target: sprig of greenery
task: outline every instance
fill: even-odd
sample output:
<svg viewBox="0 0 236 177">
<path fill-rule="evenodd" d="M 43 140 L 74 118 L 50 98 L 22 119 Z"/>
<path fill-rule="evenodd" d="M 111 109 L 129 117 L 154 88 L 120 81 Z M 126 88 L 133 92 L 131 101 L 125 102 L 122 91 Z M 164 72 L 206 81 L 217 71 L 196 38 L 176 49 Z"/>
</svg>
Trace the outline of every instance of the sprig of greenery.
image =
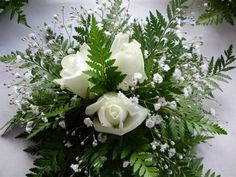
<svg viewBox="0 0 236 177">
<path fill-rule="evenodd" d="M 0 10 L 2 10 L 2 12 L 0 12 L 0 14 L 6 12 L 6 11 L 10 11 L 11 12 L 10 19 L 12 20 L 15 15 L 19 16 L 17 18 L 17 22 L 26 26 L 29 27 L 28 22 L 27 24 L 26 16 L 23 11 L 22 8 L 22 7 L 28 3 L 28 0 L 12 0 L 8 1 L 2 0 L 0 2 Z"/>
<path fill-rule="evenodd" d="M 117 70 L 118 67 L 112 65 L 115 63 L 115 59 L 111 59 L 110 56 L 111 58 L 110 46 L 108 46 L 106 38 L 104 34 L 99 29 L 96 24 L 95 18 L 93 16 L 92 20 L 91 31 L 90 30 L 89 40 L 88 44 L 90 48 L 89 53 L 91 54 L 88 56 L 91 60 L 86 62 L 92 69 L 84 72 L 91 77 L 88 80 L 94 84 L 90 91 L 95 93 L 99 95 L 103 93 L 105 93 L 109 91 L 113 91 L 117 89 L 118 84 L 122 82 L 125 77 L 125 75 L 118 71 Z"/>
<path fill-rule="evenodd" d="M 230 1 L 212 0 L 208 0 L 206 4 L 207 4 L 207 8 L 203 14 L 198 18 L 197 23 L 200 24 L 204 25 L 215 24 L 221 24 L 224 20 L 232 25 L 234 25 L 235 21 L 236 13 L 236 1 L 234 0 Z"/>
</svg>

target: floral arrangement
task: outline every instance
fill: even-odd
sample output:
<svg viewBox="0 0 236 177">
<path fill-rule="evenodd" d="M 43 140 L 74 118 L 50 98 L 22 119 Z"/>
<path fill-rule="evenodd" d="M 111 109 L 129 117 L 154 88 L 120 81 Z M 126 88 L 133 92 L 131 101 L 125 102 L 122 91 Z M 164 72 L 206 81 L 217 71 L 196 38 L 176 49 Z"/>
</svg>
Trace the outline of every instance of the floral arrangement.
<svg viewBox="0 0 236 177">
<path fill-rule="evenodd" d="M 24 25 L 29 27 L 29 25 L 27 23 L 26 16 L 23 11 L 22 8 L 24 5 L 28 3 L 28 0 L 0 0 L 0 15 L 6 12 L 10 11 L 11 13 L 10 18 L 12 19 L 17 13 L 18 19 L 17 17 L 17 22 Z"/>
<path fill-rule="evenodd" d="M 16 114 L 5 126 L 6 133 L 11 128 L 18 125 L 22 126 L 25 131 L 19 136 L 35 143 L 24 151 L 37 156 L 33 166 L 30 170 L 28 177 L 70 176 L 107 177 L 113 176 L 156 177 L 165 177 L 169 176 L 180 177 L 217 177 L 215 173 L 210 170 L 204 172 L 201 158 L 197 156 L 194 150 L 199 143 L 204 142 L 211 138 L 216 134 L 227 134 L 225 130 L 214 121 L 214 110 L 204 110 L 203 105 L 203 99 L 214 99 L 213 93 L 214 89 L 221 89 L 217 81 L 227 81 L 231 78 L 225 73 L 235 67 L 231 65 L 236 59 L 232 52 L 232 45 L 218 58 L 207 59 L 198 52 L 201 41 L 190 42 L 180 35 L 180 29 L 188 20 L 185 14 L 185 0 L 172 0 L 168 6 L 166 18 L 157 11 L 149 14 L 145 21 L 132 19 L 128 11 L 129 4 L 119 0 L 109 1 L 98 1 L 96 10 L 87 10 L 82 7 L 78 9 L 72 8 L 69 20 L 65 20 L 64 7 L 60 13 L 54 15 L 53 27 L 45 23 L 43 28 L 38 34 L 33 33 L 24 39 L 29 45 L 25 52 L 14 52 L 9 55 L 0 57 L 1 61 L 9 64 L 9 70 L 14 71 L 15 67 L 22 68 L 22 73 L 15 73 L 16 79 L 6 86 L 15 88 L 16 96 L 12 95 L 11 104 L 17 105 L 19 109 Z"/>
<path fill-rule="evenodd" d="M 212 24 L 219 24 L 225 21 L 233 25 L 234 25 L 235 21 L 236 13 L 236 1 L 234 0 L 208 0 L 205 4 L 204 2 L 204 7 L 206 8 L 205 12 L 200 16 L 197 22 L 197 23 L 205 25 Z"/>
</svg>

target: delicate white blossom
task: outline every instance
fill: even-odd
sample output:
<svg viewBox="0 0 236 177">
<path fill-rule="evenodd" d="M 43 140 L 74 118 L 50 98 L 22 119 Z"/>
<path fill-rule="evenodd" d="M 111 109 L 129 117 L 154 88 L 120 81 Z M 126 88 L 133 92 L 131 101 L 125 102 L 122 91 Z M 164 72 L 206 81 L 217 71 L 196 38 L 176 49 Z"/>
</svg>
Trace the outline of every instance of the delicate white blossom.
<svg viewBox="0 0 236 177">
<path fill-rule="evenodd" d="M 158 111 L 161 107 L 162 106 L 161 103 L 155 103 L 154 106 L 155 111 Z"/>
<path fill-rule="evenodd" d="M 151 128 L 153 128 L 155 125 L 155 120 L 154 120 L 150 118 L 149 117 L 146 121 L 146 127 Z"/>
<path fill-rule="evenodd" d="M 163 82 L 163 78 L 160 74 L 156 73 L 153 75 L 153 81 L 159 84 Z"/>
<path fill-rule="evenodd" d="M 93 124 L 92 120 L 88 117 L 86 118 L 85 118 L 83 122 L 84 122 L 84 124 L 88 127 L 92 127 L 93 125 Z"/>
<path fill-rule="evenodd" d="M 184 94 L 186 98 L 190 96 L 192 93 L 192 89 L 189 85 L 187 88 L 186 86 L 183 90 Z"/>
<path fill-rule="evenodd" d="M 75 172 L 79 172 L 79 165 L 77 164 L 71 164 L 70 168 Z"/>
<path fill-rule="evenodd" d="M 123 164 L 123 168 L 125 168 L 129 166 L 130 162 L 128 161 L 124 161 Z"/>
</svg>

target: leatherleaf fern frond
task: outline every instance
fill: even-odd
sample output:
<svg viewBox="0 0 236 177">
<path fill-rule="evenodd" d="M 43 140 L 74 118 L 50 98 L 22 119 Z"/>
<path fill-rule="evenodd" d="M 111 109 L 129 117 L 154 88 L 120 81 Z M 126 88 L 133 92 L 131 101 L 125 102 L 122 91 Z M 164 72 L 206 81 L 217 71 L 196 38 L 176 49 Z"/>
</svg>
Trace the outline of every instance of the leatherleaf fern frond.
<svg viewBox="0 0 236 177">
<path fill-rule="evenodd" d="M 167 8 L 168 16 L 167 20 L 158 10 L 154 13 L 150 12 L 150 14 L 147 18 L 147 24 L 144 26 L 138 23 L 135 23 L 133 28 L 134 32 L 133 37 L 136 40 L 141 43 L 141 48 L 143 52 L 148 54 L 144 56 L 146 58 L 145 63 L 146 67 L 145 68 L 149 77 L 152 72 L 154 72 L 158 70 L 157 66 L 153 60 L 159 60 L 163 55 L 163 53 L 171 53 L 171 57 L 176 58 L 171 61 L 174 66 L 176 59 L 182 55 L 182 51 L 178 49 L 182 47 L 181 39 L 176 35 L 175 31 L 177 24 L 177 19 L 184 19 L 183 9 L 185 8 L 185 4 L 186 0 L 174 0 L 170 2 Z M 172 40 L 165 40 L 170 39 Z"/>
<path fill-rule="evenodd" d="M 118 71 L 117 72 L 117 67 L 113 65 L 115 63 L 115 59 L 111 59 L 111 56 L 110 47 L 107 42 L 106 37 L 99 29 L 96 22 L 95 18 L 93 16 L 92 21 L 91 29 L 89 37 L 89 42 L 88 44 L 90 48 L 89 52 L 91 53 L 89 55 L 90 61 L 87 61 L 87 63 L 92 69 L 88 70 L 90 71 L 85 71 L 86 74 L 90 76 L 89 81 L 93 83 L 95 85 L 91 88 L 90 92 L 93 92 L 98 94 L 99 95 L 106 92 L 116 90 L 118 84 L 122 82 L 125 77 L 125 75 Z"/>
<path fill-rule="evenodd" d="M 86 17 L 85 17 L 81 15 L 80 17 L 81 21 L 81 25 L 77 27 L 75 27 L 75 31 L 78 33 L 72 37 L 76 40 L 76 41 L 80 43 L 80 45 L 84 45 L 83 44 L 88 42 L 89 35 L 89 31 L 91 24 L 91 15 L 89 15 Z"/>
<path fill-rule="evenodd" d="M 133 152 L 130 158 L 130 165 L 134 167 L 133 168 L 134 173 L 139 173 L 137 174 L 141 177 L 154 177 L 158 176 L 158 171 L 159 171 L 157 167 L 156 168 L 156 163 L 154 159 L 154 155 L 150 153 L 147 152 L 143 153 L 139 153 Z"/>
<path fill-rule="evenodd" d="M 225 56 L 222 55 L 216 59 L 213 56 L 211 59 L 208 66 L 207 74 L 205 79 L 208 84 L 215 89 L 219 89 L 219 90 L 223 91 L 220 86 L 216 81 L 222 81 L 228 83 L 228 80 L 232 80 L 230 76 L 225 73 L 232 70 L 236 67 L 233 65 L 236 60 L 235 54 L 234 56 L 233 53 L 233 48 L 232 44 L 228 49 L 224 51 Z"/>
<path fill-rule="evenodd" d="M 233 25 L 235 24 L 236 10 L 236 1 L 234 0 L 230 1 L 212 0 L 208 0 L 207 2 L 207 6 L 205 12 L 201 15 L 200 16 L 197 21 L 198 24 L 206 25 L 213 24 L 220 24 L 225 21 Z"/>
</svg>

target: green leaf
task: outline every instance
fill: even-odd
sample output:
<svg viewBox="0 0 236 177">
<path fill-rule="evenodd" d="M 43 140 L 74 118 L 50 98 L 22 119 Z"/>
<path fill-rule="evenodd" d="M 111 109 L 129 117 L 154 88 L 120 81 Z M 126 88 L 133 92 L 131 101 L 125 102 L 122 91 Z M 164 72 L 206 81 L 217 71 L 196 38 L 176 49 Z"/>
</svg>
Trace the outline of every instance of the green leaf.
<svg viewBox="0 0 236 177">
<path fill-rule="evenodd" d="M 115 63 L 115 60 L 110 58 L 111 57 L 110 46 L 110 42 L 108 38 L 104 35 L 102 31 L 101 32 L 97 26 L 96 20 L 92 16 L 91 29 L 89 36 L 88 44 L 90 48 L 89 53 L 90 51 L 89 59 L 90 57 L 90 61 L 87 62 L 88 64 L 91 68 L 91 70 L 87 71 L 85 71 L 86 74 L 90 76 L 90 77 L 89 81 L 93 83 L 94 85 L 91 89 L 90 91 L 93 92 L 97 93 L 99 95 L 106 92 L 116 90 L 118 85 L 122 82 L 125 77 L 125 75 L 118 71 L 116 67 L 112 65 Z"/>
<path fill-rule="evenodd" d="M 145 152 L 139 153 L 135 152 L 131 155 L 130 159 L 130 163 L 133 168 L 134 173 L 138 173 L 140 177 L 154 177 L 158 176 L 158 172 L 159 170 L 156 166 L 156 162 L 153 160 L 149 160 L 154 157 L 153 156 L 152 154 Z"/>
</svg>

